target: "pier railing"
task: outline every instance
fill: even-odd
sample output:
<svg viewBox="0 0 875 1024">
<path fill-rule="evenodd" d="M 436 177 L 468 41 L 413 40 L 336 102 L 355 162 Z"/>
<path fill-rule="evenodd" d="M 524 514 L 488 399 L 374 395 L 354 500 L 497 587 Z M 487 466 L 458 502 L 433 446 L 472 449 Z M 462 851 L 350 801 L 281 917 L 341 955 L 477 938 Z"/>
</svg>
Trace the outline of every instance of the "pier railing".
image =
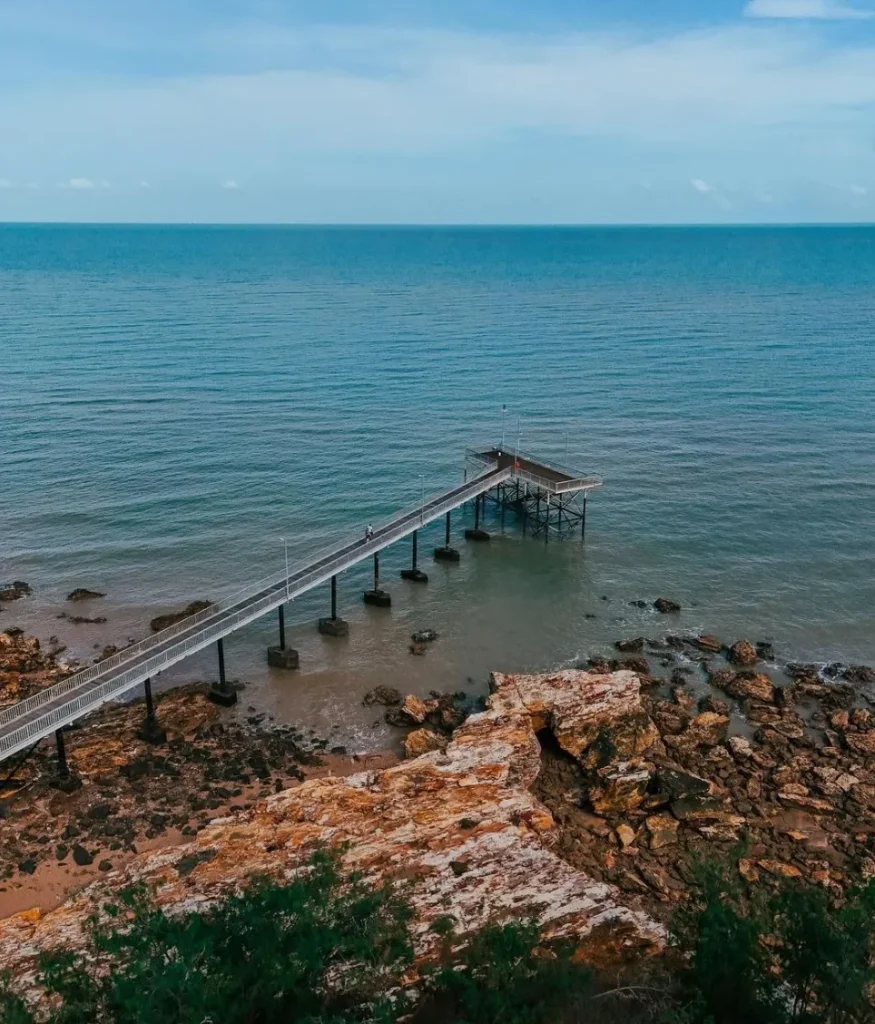
<svg viewBox="0 0 875 1024">
<path fill-rule="evenodd" d="M 599 476 L 571 477 L 568 469 L 542 459 L 537 459 L 523 452 L 505 448 L 503 451 L 515 461 L 512 471 L 512 477 L 533 484 L 547 491 L 558 494 L 575 493 L 597 489 L 604 484 Z M 539 464 L 547 467 L 568 478 L 564 480 L 553 480 L 515 465 L 517 458 L 533 464 Z M 466 457 L 485 468 L 494 467 L 497 463 L 486 453 L 470 449 L 466 453 Z"/>
</svg>

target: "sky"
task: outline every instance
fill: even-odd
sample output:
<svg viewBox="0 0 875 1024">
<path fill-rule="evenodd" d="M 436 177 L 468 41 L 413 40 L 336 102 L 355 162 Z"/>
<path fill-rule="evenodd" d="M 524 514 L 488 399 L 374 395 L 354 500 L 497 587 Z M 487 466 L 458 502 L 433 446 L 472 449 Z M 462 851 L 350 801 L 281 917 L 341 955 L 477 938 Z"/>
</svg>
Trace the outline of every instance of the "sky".
<svg viewBox="0 0 875 1024">
<path fill-rule="evenodd" d="M 77 0 L 0 0 L 0 221 L 327 223 L 678 223 L 867 222 L 875 220 L 875 0 L 454 0 Z"/>
</svg>

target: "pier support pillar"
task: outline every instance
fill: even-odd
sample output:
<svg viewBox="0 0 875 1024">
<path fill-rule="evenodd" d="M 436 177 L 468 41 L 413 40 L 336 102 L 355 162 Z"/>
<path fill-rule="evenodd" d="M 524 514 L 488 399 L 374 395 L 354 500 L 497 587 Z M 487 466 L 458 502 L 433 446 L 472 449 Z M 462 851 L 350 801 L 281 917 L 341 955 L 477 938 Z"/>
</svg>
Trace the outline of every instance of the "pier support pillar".
<svg viewBox="0 0 875 1024">
<path fill-rule="evenodd" d="M 219 670 L 219 681 L 211 687 L 208 696 L 211 701 L 222 706 L 229 707 L 237 703 L 238 698 L 236 690 L 229 687 L 226 677 L 223 640 L 221 637 L 217 642 L 217 647 Z"/>
<path fill-rule="evenodd" d="M 337 637 L 349 635 L 349 626 L 347 622 L 337 616 L 337 577 L 332 575 L 331 582 L 331 613 L 330 617 L 319 619 L 318 626 L 319 632 L 324 635 Z"/>
<path fill-rule="evenodd" d="M 166 730 L 160 725 L 156 717 L 151 683 L 151 679 L 147 678 L 144 682 L 144 695 L 146 716 L 136 735 L 143 741 L 152 744 L 160 744 L 165 742 L 167 738 Z"/>
<path fill-rule="evenodd" d="M 450 546 L 451 536 L 451 512 L 447 512 L 446 516 L 445 539 L 445 545 L 434 549 L 434 557 L 437 561 L 460 562 L 460 556 L 459 551 Z"/>
<path fill-rule="evenodd" d="M 286 646 L 284 605 L 280 605 L 278 609 L 279 641 L 278 646 L 269 646 L 267 652 L 267 659 L 269 667 L 293 670 L 299 668 L 299 652 Z"/>
<path fill-rule="evenodd" d="M 82 785 L 81 779 L 75 773 L 71 772 L 67 761 L 63 727 L 55 731 L 57 754 L 57 772 L 50 782 L 53 788 L 69 793 L 79 789 Z"/>
<path fill-rule="evenodd" d="M 70 776 L 69 766 L 67 761 L 63 728 L 59 728 L 55 733 L 58 763 L 58 777 L 64 779 Z"/>
<path fill-rule="evenodd" d="M 407 569 L 401 570 L 401 577 L 406 580 L 415 582 L 424 583 L 428 583 L 428 577 L 426 573 L 419 569 L 417 564 L 418 558 L 418 531 L 414 531 L 412 535 L 412 555 L 411 568 Z"/>
<path fill-rule="evenodd" d="M 475 498 L 475 524 L 473 529 L 466 529 L 465 536 L 466 540 L 481 541 L 486 541 L 490 540 L 490 536 L 488 532 L 480 528 L 481 495 Z"/>
<path fill-rule="evenodd" d="M 584 491 L 583 501 L 583 505 L 581 521 L 581 540 L 585 541 L 586 522 L 587 502 L 587 495 Z"/>
<path fill-rule="evenodd" d="M 391 596 L 387 591 L 380 589 L 379 576 L 379 552 L 375 552 L 374 557 L 374 584 L 372 589 L 365 591 L 363 597 L 364 603 L 370 605 L 378 607 L 391 607 Z"/>
</svg>

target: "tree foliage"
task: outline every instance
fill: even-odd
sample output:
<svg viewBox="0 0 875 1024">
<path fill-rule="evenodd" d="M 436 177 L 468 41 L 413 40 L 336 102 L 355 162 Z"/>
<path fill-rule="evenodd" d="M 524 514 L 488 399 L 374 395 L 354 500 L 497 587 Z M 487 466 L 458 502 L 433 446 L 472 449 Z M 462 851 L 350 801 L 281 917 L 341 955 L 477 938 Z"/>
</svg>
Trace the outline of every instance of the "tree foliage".
<svg viewBox="0 0 875 1024">
<path fill-rule="evenodd" d="M 144 889 L 128 890 L 89 924 L 86 949 L 43 954 L 37 976 L 48 997 L 36 1010 L 23 999 L 9 977 L 0 979 L 0 1024 L 364 1024 L 385 1024 L 402 1020 L 415 1024 L 625 1024 L 861 1024 L 875 1020 L 875 882 L 849 890 L 840 901 L 823 889 L 785 882 L 772 889 L 749 887 L 739 878 L 735 863 L 702 865 L 698 885 L 673 922 L 672 937 L 677 953 L 649 968 L 643 983 L 626 977 L 607 986 L 574 960 L 572 945 L 543 945 L 535 921 L 492 924 L 461 942 L 449 917 L 433 923 L 441 951 L 435 962 L 419 967 L 419 982 L 411 989 L 413 911 L 402 888 L 376 886 L 342 870 L 337 856 L 322 852 L 286 883 L 257 878 L 243 891 L 205 907 L 180 913 L 162 911 Z"/>
<path fill-rule="evenodd" d="M 701 866 L 699 884 L 689 902 L 675 917 L 673 936 L 676 946 L 689 955 L 688 968 L 680 974 L 679 982 L 687 1021 L 703 1024 L 859 1024 L 875 1021 L 875 880 L 849 889 L 841 899 L 830 895 L 824 888 L 787 880 L 771 892 L 743 885 L 733 863 L 711 863 Z"/>
</svg>

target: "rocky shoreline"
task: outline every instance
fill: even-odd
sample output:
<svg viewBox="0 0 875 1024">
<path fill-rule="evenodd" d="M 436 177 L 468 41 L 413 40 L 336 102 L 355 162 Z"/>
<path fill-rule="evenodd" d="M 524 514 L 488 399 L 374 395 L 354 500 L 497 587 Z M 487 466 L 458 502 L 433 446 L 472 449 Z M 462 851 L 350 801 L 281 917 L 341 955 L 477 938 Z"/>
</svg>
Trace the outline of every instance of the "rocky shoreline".
<svg viewBox="0 0 875 1024">
<path fill-rule="evenodd" d="M 68 792 L 56 788 L 52 748 L 39 749 L 0 793 L 0 944 L 26 938 L 40 945 L 72 924 L 105 888 L 140 878 L 160 883 L 167 900 L 217 892 L 254 871 L 290 868 L 316 843 L 349 841 L 362 847 L 349 858 L 379 874 L 425 875 L 418 906 L 427 927 L 428 907 L 438 900 L 479 921 L 489 905 L 537 904 L 544 924 L 583 939 L 595 933 L 593 906 L 610 907 L 606 920 L 630 925 L 586 944 L 591 957 L 659 947 L 662 922 L 695 882 L 695 860 L 703 854 L 734 858 L 742 878 L 758 886 L 784 876 L 842 891 L 850 882 L 875 873 L 875 670 L 861 665 L 775 664 L 771 644 L 670 633 L 656 638 L 634 637 L 616 641 L 616 657 L 595 657 L 569 670 L 522 676 L 493 674 L 486 708 L 476 713 L 465 694 L 432 694 L 425 699 L 380 686 L 365 697 L 400 731 L 407 760 L 400 764 L 348 755 L 309 731 L 274 724 L 262 714 L 233 719 L 206 700 L 204 688 L 190 687 L 160 696 L 157 711 L 168 742 L 153 746 L 142 737 L 143 703 L 109 707 L 68 733 L 68 753 L 83 784 Z M 58 650 L 12 629 L 0 634 L 0 706 L 14 702 L 76 670 Z M 572 911 L 547 898 L 550 885 L 567 895 Z M 63 904 L 66 893 L 85 884 L 89 887 Z"/>
</svg>

